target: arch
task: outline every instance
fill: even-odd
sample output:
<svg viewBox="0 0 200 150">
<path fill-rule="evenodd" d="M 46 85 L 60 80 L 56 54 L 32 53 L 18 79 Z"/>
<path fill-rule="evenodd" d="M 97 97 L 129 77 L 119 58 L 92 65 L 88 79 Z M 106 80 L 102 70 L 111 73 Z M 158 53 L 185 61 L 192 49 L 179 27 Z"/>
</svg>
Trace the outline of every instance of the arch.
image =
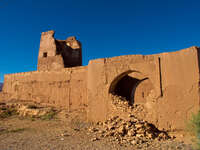
<svg viewBox="0 0 200 150">
<path fill-rule="evenodd" d="M 149 78 L 143 76 L 140 72 L 134 71 L 129 70 L 121 74 L 115 78 L 111 84 L 109 89 L 109 93 L 119 96 L 124 97 L 129 103 L 131 105 L 135 103 L 145 103 L 148 96 L 153 88 L 153 84 L 151 82 Z M 133 72 L 139 73 L 140 75 L 141 76 L 136 75 L 134 78 Z"/>
<path fill-rule="evenodd" d="M 122 73 L 116 77 L 115 78 L 112 82 L 109 89 L 109 93 L 113 93 L 117 83 L 119 82 L 117 81 L 119 81 L 125 76 L 131 73 L 135 72 L 140 73 L 140 72 L 132 70 L 127 70 L 129 71 L 126 71 Z"/>
</svg>

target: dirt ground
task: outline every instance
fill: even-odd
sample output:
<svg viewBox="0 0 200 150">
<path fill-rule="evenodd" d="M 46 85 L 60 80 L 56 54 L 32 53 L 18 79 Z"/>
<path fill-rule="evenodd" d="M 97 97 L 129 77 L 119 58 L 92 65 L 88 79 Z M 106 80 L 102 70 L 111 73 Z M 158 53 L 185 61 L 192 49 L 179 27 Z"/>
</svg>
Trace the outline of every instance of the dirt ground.
<svg viewBox="0 0 200 150">
<path fill-rule="evenodd" d="M 85 118 L 84 111 L 80 112 L 72 112 L 70 113 L 65 110 L 53 110 L 52 108 L 36 106 L 32 104 L 28 104 L 10 103 L 6 104 L 1 102 L 0 107 L 0 150 L 123 150 L 135 150 L 139 149 L 154 150 L 173 150 L 175 149 L 192 150 L 192 143 L 191 141 L 192 137 L 185 133 L 167 133 L 172 137 L 177 137 L 164 140 L 155 139 L 145 142 L 137 142 L 133 143 L 132 141 L 125 144 L 118 142 L 117 141 L 115 136 L 101 136 L 104 134 L 99 134 L 101 130 L 97 124 L 85 123 Z M 109 130 L 104 133 L 106 135 Z M 96 129 L 100 130 L 94 131 Z"/>
<path fill-rule="evenodd" d="M 180 136 L 178 140 L 156 141 L 156 140 L 150 145 L 144 147 L 143 143 L 142 145 L 121 145 L 116 142 L 112 137 L 107 137 L 100 139 L 96 139 L 96 135 L 88 131 L 88 128 L 92 125 L 83 122 L 77 118 L 73 119 L 74 118 L 62 119 L 58 117 L 50 120 L 45 120 L 29 118 L 24 118 L 17 116 L 10 116 L 12 117 L 5 118 L 0 120 L 0 150 L 61 150 L 118 150 L 125 149 L 123 150 L 138 149 L 158 150 L 164 149 L 162 150 L 183 149 L 188 150 L 192 149 L 191 144 L 188 144 L 188 141 L 184 141 L 184 136 Z"/>
</svg>

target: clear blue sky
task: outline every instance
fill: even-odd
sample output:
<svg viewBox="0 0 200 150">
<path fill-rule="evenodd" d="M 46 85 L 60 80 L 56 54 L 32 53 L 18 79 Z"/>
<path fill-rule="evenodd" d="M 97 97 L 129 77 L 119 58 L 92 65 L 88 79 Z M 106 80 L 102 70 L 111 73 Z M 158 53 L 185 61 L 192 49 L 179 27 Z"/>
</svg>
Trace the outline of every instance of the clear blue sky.
<svg viewBox="0 0 200 150">
<path fill-rule="evenodd" d="M 83 48 L 83 64 L 88 65 L 88 60 L 97 58 L 108 57 L 131 54 L 150 54 L 177 50 L 195 45 L 200 46 L 200 0 L 0 0 L 0 81 L 3 81 L 3 75 L 7 73 L 23 72 L 36 70 L 37 62 L 37 58 L 41 32 L 54 29 L 56 32 L 55 37 L 59 39 L 65 39 L 69 36 L 74 35 L 82 42 Z"/>
</svg>

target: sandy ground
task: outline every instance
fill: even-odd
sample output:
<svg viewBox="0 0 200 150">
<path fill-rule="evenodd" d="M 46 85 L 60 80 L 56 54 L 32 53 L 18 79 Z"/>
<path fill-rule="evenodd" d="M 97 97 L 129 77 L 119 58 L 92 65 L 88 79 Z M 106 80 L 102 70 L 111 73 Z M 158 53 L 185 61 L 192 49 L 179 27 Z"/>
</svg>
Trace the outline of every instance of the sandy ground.
<svg viewBox="0 0 200 150">
<path fill-rule="evenodd" d="M 120 149 L 129 150 L 137 149 L 160 150 L 165 150 L 181 149 L 188 150 L 193 149 L 188 139 L 182 134 L 175 139 L 176 140 L 158 141 L 155 140 L 152 145 L 121 145 L 114 141 L 112 137 L 107 137 L 95 140 L 95 134 L 88 131 L 88 128 L 92 125 L 82 121 L 78 118 L 69 117 L 67 118 L 57 116 L 57 117 L 51 120 L 45 120 L 29 118 L 22 118 L 18 116 L 11 116 L 11 117 L 0 119 L 0 150 L 122 150 Z"/>
</svg>

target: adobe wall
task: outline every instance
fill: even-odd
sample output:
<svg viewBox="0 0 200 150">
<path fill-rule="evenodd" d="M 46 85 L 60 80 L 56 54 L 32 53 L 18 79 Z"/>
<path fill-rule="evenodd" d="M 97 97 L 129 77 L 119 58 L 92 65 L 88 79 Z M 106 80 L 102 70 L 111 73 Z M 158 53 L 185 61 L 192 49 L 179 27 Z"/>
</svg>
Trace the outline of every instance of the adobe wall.
<svg viewBox="0 0 200 150">
<path fill-rule="evenodd" d="M 38 69 L 39 71 L 43 71 L 47 70 L 48 71 L 52 70 L 55 71 L 60 70 L 64 68 L 64 64 L 63 59 L 61 56 L 62 55 L 59 55 L 55 56 L 49 56 L 47 60 L 47 58 L 44 58 L 42 57 L 38 59 Z"/>
<path fill-rule="evenodd" d="M 112 99 L 109 93 L 119 80 L 124 76 L 128 74 L 137 79 L 148 79 L 136 86 L 136 98 L 138 99 L 137 103 L 144 103 L 146 110 L 141 118 L 151 122 L 161 129 L 170 130 L 182 129 L 185 128 L 185 122 L 190 116 L 192 112 L 196 112 L 199 108 L 199 70 L 198 49 L 195 47 L 171 53 L 165 53 L 157 55 L 151 55 L 147 56 L 137 55 L 123 56 L 111 58 L 99 59 L 90 61 L 88 67 L 88 120 L 91 121 L 101 121 L 107 119 L 111 113 L 119 114 L 123 113 L 116 110 L 113 112 L 111 103 Z M 141 95 L 146 92 L 150 92 L 145 101 L 145 103 Z M 150 85 L 151 89 L 145 88 Z M 150 91 L 143 91 L 148 90 Z"/>
<path fill-rule="evenodd" d="M 37 70 L 40 71 L 53 71 L 62 70 L 62 68 L 67 68 L 71 67 L 82 66 L 82 51 L 81 44 L 74 36 L 70 37 L 69 37 L 65 40 L 58 40 L 54 38 L 54 35 L 55 33 L 52 29 L 51 31 L 43 32 L 42 32 L 41 36 L 39 52 L 38 59 Z"/>
<path fill-rule="evenodd" d="M 191 117 L 191 113 L 199 110 L 200 99 L 199 94 L 199 49 L 196 47 L 192 47 L 184 50 L 179 51 L 170 53 L 164 53 L 159 55 L 161 62 L 162 89 L 163 96 L 157 99 L 157 104 L 153 107 L 157 116 L 158 122 L 158 126 L 165 128 L 174 129 L 178 129 L 185 128 L 185 122 Z"/>
<path fill-rule="evenodd" d="M 66 68 L 59 71 L 39 71 L 6 75 L 4 76 L 5 81 L 4 82 L 3 93 L 8 95 L 8 99 L 27 100 L 32 100 L 41 103 L 45 103 L 52 104 L 56 106 L 64 107 L 71 111 L 83 108 L 87 109 L 87 120 L 93 122 L 102 121 L 109 118 L 109 116 L 113 114 L 122 115 L 128 115 L 115 108 L 114 110 L 112 105 L 113 99 L 112 95 L 121 80 L 125 78 L 129 81 L 129 79 L 133 79 L 133 83 L 137 80 L 139 81 L 132 88 L 134 92 L 134 103 L 144 105 L 144 110 L 139 111 L 138 117 L 146 120 L 154 124 L 161 129 L 170 130 L 185 129 L 185 122 L 190 117 L 191 113 L 199 110 L 199 49 L 196 47 L 192 47 L 187 49 L 175 52 L 144 56 L 142 55 L 131 55 L 91 60 L 87 66 L 83 67 Z M 127 81 L 127 87 L 122 84 L 122 91 L 128 92 L 130 87 Z"/>
<path fill-rule="evenodd" d="M 110 102 L 109 95 L 109 91 L 113 82 L 125 74 L 132 73 L 130 72 L 135 73 L 136 76 L 147 77 L 151 78 L 155 84 L 156 90 L 159 95 L 160 91 L 160 86 L 159 71 L 156 64 L 159 62 L 153 58 L 155 57 L 151 56 L 133 55 L 132 55 L 128 56 L 124 56 L 94 60 L 90 61 L 88 67 L 88 79 L 88 99 L 89 111 L 92 112 L 88 114 L 88 119 L 91 120 L 103 120 L 107 118 L 109 113 L 109 100 Z M 95 101 L 93 100 L 95 97 Z M 100 111 L 95 111 L 98 110 Z"/>
<path fill-rule="evenodd" d="M 3 92 L 9 95 L 11 95 L 8 99 L 26 100 L 31 100 L 40 103 L 54 104 L 53 105 L 67 108 L 69 111 L 79 109 L 84 107 L 86 103 L 87 92 L 86 89 L 86 81 L 85 79 L 87 75 L 87 67 L 75 67 L 73 68 L 67 68 L 60 71 L 54 71 L 50 72 L 46 71 L 38 71 L 5 75 L 4 83 Z"/>
</svg>

